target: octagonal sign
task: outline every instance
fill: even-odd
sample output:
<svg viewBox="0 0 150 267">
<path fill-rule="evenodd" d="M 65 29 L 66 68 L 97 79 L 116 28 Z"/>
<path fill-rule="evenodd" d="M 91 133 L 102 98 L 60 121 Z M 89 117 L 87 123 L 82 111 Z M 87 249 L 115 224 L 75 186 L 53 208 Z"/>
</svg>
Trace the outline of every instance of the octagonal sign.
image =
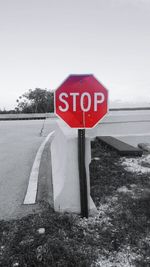
<svg viewBox="0 0 150 267">
<path fill-rule="evenodd" d="M 108 111 L 108 92 L 106 88 L 92 75 L 70 75 L 55 92 L 55 111 L 56 115 L 66 122 L 70 127 L 83 129 L 84 128 L 92 128 L 105 116 Z"/>
</svg>

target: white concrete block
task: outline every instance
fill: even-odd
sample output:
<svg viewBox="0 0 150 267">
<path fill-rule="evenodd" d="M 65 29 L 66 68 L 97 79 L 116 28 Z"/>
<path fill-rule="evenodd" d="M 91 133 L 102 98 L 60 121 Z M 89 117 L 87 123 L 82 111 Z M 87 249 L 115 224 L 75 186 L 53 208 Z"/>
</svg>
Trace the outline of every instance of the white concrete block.
<svg viewBox="0 0 150 267">
<path fill-rule="evenodd" d="M 51 145 L 52 167 L 53 190 L 54 198 L 54 207 L 55 211 L 63 212 L 68 211 L 66 212 L 71 212 L 80 213 L 81 210 L 80 205 L 80 186 L 79 181 L 78 158 L 78 144 L 77 131 L 76 129 L 72 129 L 67 126 L 62 122 L 58 120 L 59 128 L 56 133 Z M 91 154 L 90 139 L 86 138 L 85 146 L 86 152 L 85 160 L 86 164 L 87 181 L 88 195 L 88 199 L 89 213 L 93 213 L 97 211 L 94 203 L 90 196 L 90 190 L 89 169 L 89 165 L 91 161 Z"/>
</svg>

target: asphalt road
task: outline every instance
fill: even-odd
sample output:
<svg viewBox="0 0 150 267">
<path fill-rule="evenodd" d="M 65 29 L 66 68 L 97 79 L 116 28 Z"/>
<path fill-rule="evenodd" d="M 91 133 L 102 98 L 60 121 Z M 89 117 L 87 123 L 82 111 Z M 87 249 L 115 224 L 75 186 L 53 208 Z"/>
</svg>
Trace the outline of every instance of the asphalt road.
<svg viewBox="0 0 150 267">
<path fill-rule="evenodd" d="M 39 147 L 45 138 L 49 133 L 57 128 L 56 121 L 57 120 L 51 119 L 47 120 L 37 120 L 15 121 L 0 121 L 0 219 L 5 219 L 14 218 L 24 211 L 26 207 L 21 206 L 23 202 L 26 192 L 31 169 L 37 152 Z M 28 209 L 29 211 L 34 207 L 29 207 Z"/>
<path fill-rule="evenodd" d="M 109 115 L 104 118 L 96 127 L 89 130 L 86 130 L 88 136 L 92 137 L 99 136 L 113 136 L 134 146 L 138 146 L 138 143 L 145 142 L 146 142 L 150 143 L 150 110 L 137 110 L 135 111 L 117 111 L 109 112 Z"/>
</svg>

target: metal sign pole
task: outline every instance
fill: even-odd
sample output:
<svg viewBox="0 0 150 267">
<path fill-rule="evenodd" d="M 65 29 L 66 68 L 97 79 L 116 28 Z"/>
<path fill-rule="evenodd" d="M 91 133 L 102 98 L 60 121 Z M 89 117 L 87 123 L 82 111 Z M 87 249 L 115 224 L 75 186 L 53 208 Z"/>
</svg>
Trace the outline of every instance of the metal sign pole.
<svg viewBox="0 0 150 267">
<path fill-rule="evenodd" d="M 85 129 L 78 129 L 78 162 L 79 170 L 80 188 L 80 197 L 81 209 L 81 213 L 82 217 L 84 217 L 88 218 L 88 202 L 87 185 L 86 171 L 85 162 Z"/>
</svg>

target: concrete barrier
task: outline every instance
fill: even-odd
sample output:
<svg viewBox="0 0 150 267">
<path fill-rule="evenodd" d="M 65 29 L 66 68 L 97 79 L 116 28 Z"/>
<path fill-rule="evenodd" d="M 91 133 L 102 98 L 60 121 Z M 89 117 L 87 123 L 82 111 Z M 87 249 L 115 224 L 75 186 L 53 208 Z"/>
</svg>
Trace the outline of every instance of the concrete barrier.
<svg viewBox="0 0 150 267">
<path fill-rule="evenodd" d="M 80 205 L 80 193 L 79 178 L 78 163 L 77 130 L 70 128 L 60 121 L 58 121 L 59 128 L 55 135 L 51 145 L 52 169 L 53 188 L 54 202 L 54 207 L 55 211 L 64 212 L 69 212 L 80 213 L 81 210 Z M 91 156 L 90 139 L 86 137 L 86 145 L 85 143 L 86 151 L 86 159 L 85 157 L 86 165 L 87 178 L 88 198 L 88 202 L 89 214 L 96 213 L 96 208 L 94 203 L 90 196 L 90 191 L 89 168 L 89 164 L 91 160 Z"/>
<path fill-rule="evenodd" d="M 21 113 L 23 114 L 0 114 L 0 120 L 29 120 L 33 119 L 31 120 L 41 119 L 52 118 L 56 118 L 56 115 L 53 113 L 31 113 L 25 114 Z"/>
</svg>

